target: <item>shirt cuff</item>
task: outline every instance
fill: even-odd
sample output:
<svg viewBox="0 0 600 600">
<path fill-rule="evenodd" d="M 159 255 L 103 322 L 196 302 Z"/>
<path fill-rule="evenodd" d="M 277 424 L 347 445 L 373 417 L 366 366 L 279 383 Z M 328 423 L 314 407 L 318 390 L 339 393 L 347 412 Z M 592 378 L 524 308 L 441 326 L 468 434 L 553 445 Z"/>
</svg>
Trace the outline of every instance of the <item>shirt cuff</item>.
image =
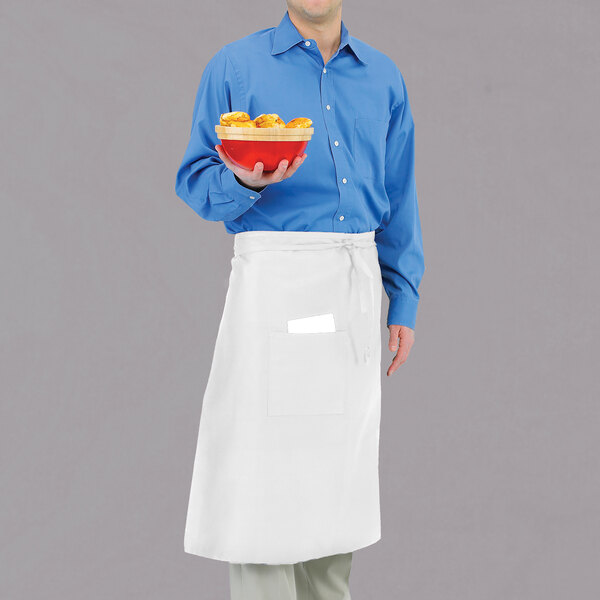
<svg viewBox="0 0 600 600">
<path fill-rule="evenodd" d="M 221 178 L 222 189 L 224 194 L 230 199 L 236 208 L 223 220 L 232 220 L 237 218 L 249 209 L 261 197 L 261 193 L 267 186 L 261 187 L 261 192 L 253 190 L 241 184 L 237 179 L 233 171 L 227 168 Z"/>
<path fill-rule="evenodd" d="M 387 320 L 387 325 L 401 325 L 406 326 L 414 330 L 416 321 L 417 310 L 419 301 L 405 296 L 392 296 L 390 299 Z"/>
</svg>

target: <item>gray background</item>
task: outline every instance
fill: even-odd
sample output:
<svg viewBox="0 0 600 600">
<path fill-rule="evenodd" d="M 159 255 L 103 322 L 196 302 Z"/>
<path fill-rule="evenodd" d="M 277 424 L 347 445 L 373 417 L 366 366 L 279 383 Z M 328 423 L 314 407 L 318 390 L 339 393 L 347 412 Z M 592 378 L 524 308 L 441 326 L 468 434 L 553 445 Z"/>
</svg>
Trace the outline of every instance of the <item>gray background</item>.
<svg viewBox="0 0 600 600">
<path fill-rule="evenodd" d="M 227 564 L 183 553 L 183 529 L 202 397 L 227 286 L 233 241 L 221 223 L 205 222 L 174 194 L 174 177 L 187 143 L 196 88 L 207 60 L 222 44 L 281 21 L 285 2 L 30 1 L 4 1 L 1 12 L 2 96 L 2 339 L 0 599 L 227 599 Z M 407 363 L 389 379 L 384 375 L 391 358 L 383 321 L 383 413 L 381 443 L 382 541 L 353 555 L 353 599 L 392 598 L 419 600 L 594 600 L 600 597 L 600 422 L 598 372 L 598 249 L 600 5 L 594 0 L 481 0 L 353 3 L 345 1 L 343 17 L 350 33 L 392 56 L 406 78 L 416 124 L 417 177 L 427 265 L 413 351 Z"/>
</svg>

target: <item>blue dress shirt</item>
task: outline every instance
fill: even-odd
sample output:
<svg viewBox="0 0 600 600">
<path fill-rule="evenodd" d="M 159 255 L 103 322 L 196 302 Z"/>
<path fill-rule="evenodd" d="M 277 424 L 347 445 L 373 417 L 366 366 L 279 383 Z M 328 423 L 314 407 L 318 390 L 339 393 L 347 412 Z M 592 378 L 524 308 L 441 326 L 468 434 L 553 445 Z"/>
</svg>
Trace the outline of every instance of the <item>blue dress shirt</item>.
<svg viewBox="0 0 600 600">
<path fill-rule="evenodd" d="M 204 219 L 223 222 L 228 233 L 252 230 L 326 231 L 355 233 L 374 230 L 384 288 L 389 298 L 387 324 L 405 325 L 414 329 L 419 298 L 418 287 L 424 271 L 423 251 L 414 172 L 414 125 L 404 80 L 393 60 L 369 45 L 351 36 L 342 20 L 340 46 L 326 65 L 314 39 L 304 39 L 286 12 L 278 26 L 263 29 L 225 45 L 212 56 L 202 74 L 194 105 L 190 139 L 176 178 L 176 194 Z M 253 118 L 262 113 L 276 113 L 286 122 L 296 117 L 308 117 L 313 121 L 314 133 L 306 149 L 307 158 L 293 176 L 255 191 L 245 186 L 221 160 L 215 148 L 220 142 L 214 128 L 223 112 L 245 111 Z"/>
</svg>

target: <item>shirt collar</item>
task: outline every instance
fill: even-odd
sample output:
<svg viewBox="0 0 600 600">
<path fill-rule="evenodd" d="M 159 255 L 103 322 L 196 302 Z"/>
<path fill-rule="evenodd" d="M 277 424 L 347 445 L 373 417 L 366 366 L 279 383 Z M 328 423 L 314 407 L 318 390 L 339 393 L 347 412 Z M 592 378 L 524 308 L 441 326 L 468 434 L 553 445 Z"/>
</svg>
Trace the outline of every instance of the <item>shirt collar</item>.
<svg viewBox="0 0 600 600">
<path fill-rule="evenodd" d="M 286 51 L 304 39 L 291 20 L 288 13 L 287 9 L 279 24 L 275 29 L 271 54 L 275 55 Z M 341 24 L 341 31 L 340 50 L 346 45 L 349 46 L 357 59 L 364 64 L 367 64 L 363 54 L 355 40 L 348 32 L 348 31 L 342 19 Z"/>
</svg>

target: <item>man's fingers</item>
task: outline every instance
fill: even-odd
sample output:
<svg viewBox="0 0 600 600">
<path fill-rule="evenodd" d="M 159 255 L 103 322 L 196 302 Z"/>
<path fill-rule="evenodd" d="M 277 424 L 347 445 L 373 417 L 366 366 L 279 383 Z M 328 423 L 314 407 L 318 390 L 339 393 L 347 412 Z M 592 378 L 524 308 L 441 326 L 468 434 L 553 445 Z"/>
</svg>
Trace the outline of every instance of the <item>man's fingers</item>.
<svg viewBox="0 0 600 600">
<path fill-rule="evenodd" d="M 396 354 L 389 367 L 387 373 L 388 376 L 392 374 L 398 367 L 405 363 L 408 357 L 410 349 L 409 347 L 401 347 Z"/>
<path fill-rule="evenodd" d="M 388 376 L 392 374 L 404 361 L 401 356 L 400 353 L 397 353 L 389 367 L 387 373 Z"/>
<path fill-rule="evenodd" d="M 265 177 L 269 177 L 269 183 L 274 183 L 282 180 L 284 176 L 288 166 L 288 160 L 281 160 L 276 170 Z"/>
<path fill-rule="evenodd" d="M 404 353 L 408 354 L 413 342 L 410 338 L 406 336 L 400 335 L 399 340 L 399 353 Z"/>
<path fill-rule="evenodd" d="M 412 329 L 405 326 L 389 325 L 390 335 L 388 346 L 391 351 L 397 352 L 387 372 L 388 376 L 392 374 L 398 367 L 406 362 L 412 346 L 414 342 L 414 334 Z"/>
<path fill-rule="evenodd" d="M 389 338 L 388 347 L 390 351 L 396 351 L 398 348 L 399 326 L 394 325 L 390 325 L 389 330 L 389 334 L 390 334 Z"/>
<path fill-rule="evenodd" d="M 280 181 L 285 173 L 287 165 L 281 161 L 278 167 L 275 171 L 265 174 L 264 172 L 263 174 L 264 166 L 262 162 L 257 162 L 253 172 L 253 176 L 255 179 L 253 185 L 257 186 L 268 185 Z M 256 167 L 260 164 L 260 170 Z"/>
<path fill-rule="evenodd" d="M 299 166 L 303 162 L 304 158 L 300 157 L 296 157 L 289 165 L 288 161 L 284 159 L 280 162 L 277 168 L 272 172 L 268 174 L 264 174 L 261 182 L 258 182 L 258 185 L 266 185 L 281 181 L 281 180 L 290 176 L 294 173 Z M 306 153 L 302 156 L 306 157 Z"/>
<path fill-rule="evenodd" d="M 299 167 L 304 161 L 307 155 L 304 154 L 300 156 L 296 156 L 292 162 L 288 167 L 283 178 L 287 178 L 294 174 Z"/>
<path fill-rule="evenodd" d="M 247 181 L 253 186 L 258 187 L 264 185 L 268 185 L 279 181 L 292 175 L 308 155 L 304 154 L 295 158 L 290 165 L 286 159 L 282 160 L 274 171 L 264 175 L 264 163 L 260 162 L 255 163 L 253 171 L 242 169 L 233 163 L 222 149 L 222 145 L 216 145 L 215 148 L 224 164 L 237 175 Z"/>
<path fill-rule="evenodd" d="M 388 376 L 392 374 L 399 366 L 400 365 L 399 360 L 399 353 L 398 355 L 397 353 L 392 362 L 388 368 L 387 373 Z"/>
<path fill-rule="evenodd" d="M 261 185 L 259 181 L 262 178 L 263 174 L 264 167 L 264 163 L 260 162 L 258 162 L 254 164 L 253 175 L 254 177 L 257 182 L 255 185 L 257 187 Z"/>
</svg>

